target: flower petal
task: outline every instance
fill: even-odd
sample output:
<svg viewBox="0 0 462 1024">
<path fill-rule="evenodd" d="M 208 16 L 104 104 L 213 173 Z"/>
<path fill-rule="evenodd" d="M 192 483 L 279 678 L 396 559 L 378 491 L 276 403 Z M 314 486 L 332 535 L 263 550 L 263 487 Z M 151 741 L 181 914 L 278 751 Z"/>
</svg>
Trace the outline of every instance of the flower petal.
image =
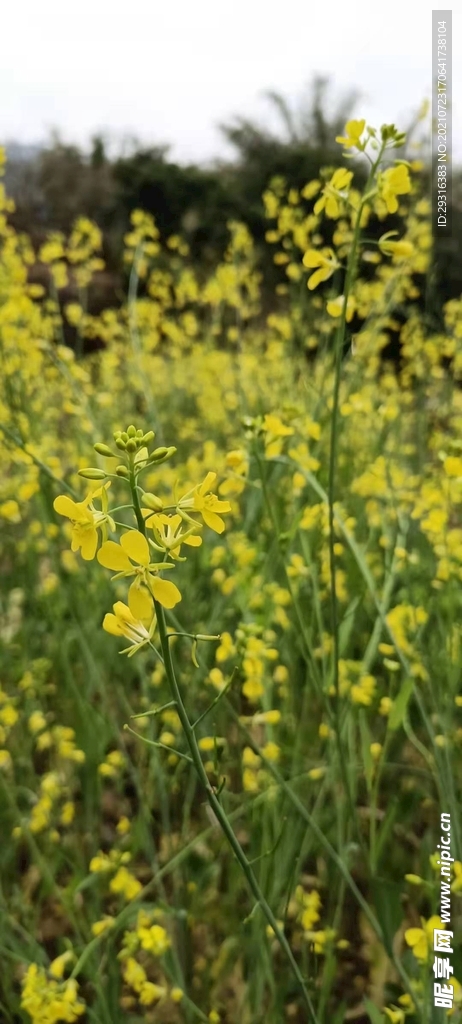
<svg viewBox="0 0 462 1024">
<path fill-rule="evenodd" d="M 114 614 L 110 613 L 106 613 L 102 625 L 104 630 L 112 635 L 119 636 L 123 635 L 123 632 L 121 628 L 117 618 Z"/>
<path fill-rule="evenodd" d="M 125 553 L 135 564 L 147 566 L 150 560 L 149 547 L 147 540 L 139 531 L 129 531 L 122 535 L 120 542 L 122 548 Z"/>
<path fill-rule="evenodd" d="M 315 250 L 308 250 L 304 255 L 302 262 L 305 267 L 310 268 L 314 268 L 322 265 L 323 261 L 321 254 Z"/>
<path fill-rule="evenodd" d="M 97 554 L 97 561 L 104 567 L 110 569 L 116 572 L 131 570 L 132 566 L 127 555 L 118 544 L 112 541 L 108 541 L 103 543 Z"/>
<path fill-rule="evenodd" d="M 151 588 L 155 598 L 164 608 L 173 608 L 181 599 L 181 594 L 175 584 L 170 581 L 157 577 L 151 577 Z"/>
<path fill-rule="evenodd" d="M 154 609 L 152 598 L 148 591 L 145 587 L 141 587 L 134 582 L 129 588 L 128 597 L 128 606 L 135 620 L 151 623 Z"/>
<path fill-rule="evenodd" d="M 198 490 L 200 495 L 205 495 L 209 491 L 215 480 L 217 475 L 215 472 L 209 471 L 206 476 L 203 482 L 200 486 Z"/>
<path fill-rule="evenodd" d="M 113 610 L 120 623 L 127 623 L 130 625 L 134 625 L 136 620 L 135 620 L 131 611 L 129 607 L 125 603 L 121 601 L 117 601 L 113 606 Z"/>
<path fill-rule="evenodd" d="M 81 555 L 86 560 L 90 560 L 94 559 L 96 552 L 98 540 L 97 530 L 94 528 L 90 529 L 85 529 L 81 535 Z"/>
<path fill-rule="evenodd" d="M 407 944 L 412 947 L 416 945 L 421 939 L 424 931 L 420 928 L 414 927 L 406 930 L 404 936 Z"/>
<path fill-rule="evenodd" d="M 217 514 L 213 512 L 208 509 L 204 508 L 201 513 L 204 521 L 208 527 L 219 534 L 223 533 L 225 528 L 224 521 Z"/>
<path fill-rule="evenodd" d="M 70 519 L 75 519 L 79 517 L 80 513 L 80 509 L 76 502 L 66 495 L 58 495 L 53 502 L 53 508 L 57 513 Z"/>
</svg>

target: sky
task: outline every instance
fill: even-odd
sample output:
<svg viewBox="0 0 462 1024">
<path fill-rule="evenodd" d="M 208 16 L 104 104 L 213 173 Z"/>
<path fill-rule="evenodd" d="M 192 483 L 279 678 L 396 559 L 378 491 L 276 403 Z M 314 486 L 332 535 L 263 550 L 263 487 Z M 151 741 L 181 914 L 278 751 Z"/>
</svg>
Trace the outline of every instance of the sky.
<svg viewBox="0 0 462 1024">
<path fill-rule="evenodd" d="M 170 156 L 182 162 L 204 162 L 231 154 L 217 127 L 238 114 L 275 126 L 275 115 L 263 94 L 269 88 L 281 92 L 296 108 L 315 73 L 329 77 L 332 107 L 352 88 L 362 93 L 354 112 L 376 126 L 393 121 L 403 129 L 431 90 L 431 4 L 425 0 L 391 0 L 378 4 L 359 0 L 355 3 L 333 0 L 322 5 L 305 0 L 194 0 L 79 0 L 79 4 L 66 4 L 59 0 L 44 0 L 39 4 L 24 2 L 6 4 L 2 16 L 3 45 L 0 66 L 0 141 L 44 142 L 56 128 L 64 141 L 86 145 L 94 132 L 106 132 L 116 148 L 124 137 L 136 136 L 144 144 L 171 143 Z M 455 11 L 453 34 L 453 140 L 455 157 L 462 162 L 462 59 L 461 19 Z"/>
</svg>

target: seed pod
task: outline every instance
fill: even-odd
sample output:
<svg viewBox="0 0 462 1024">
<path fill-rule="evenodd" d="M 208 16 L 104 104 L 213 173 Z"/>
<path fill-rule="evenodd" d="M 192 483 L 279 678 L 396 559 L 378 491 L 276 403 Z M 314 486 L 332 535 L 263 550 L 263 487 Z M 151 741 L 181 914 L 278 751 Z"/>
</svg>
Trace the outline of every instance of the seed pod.
<svg viewBox="0 0 462 1024">
<path fill-rule="evenodd" d="M 106 444 L 102 443 L 97 443 L 93 445 L 95 451 L 102 456 L 106 458 L 114 458 L 115 456 L 111 449 Z"/>
<path fill-rule="evenodd" d="M 107 474 L 103 471 L 99 469 L 90 467 L 78 471 L 78 475 L 90 480 L 101 480 L 105 479 Z"/>
</svg>

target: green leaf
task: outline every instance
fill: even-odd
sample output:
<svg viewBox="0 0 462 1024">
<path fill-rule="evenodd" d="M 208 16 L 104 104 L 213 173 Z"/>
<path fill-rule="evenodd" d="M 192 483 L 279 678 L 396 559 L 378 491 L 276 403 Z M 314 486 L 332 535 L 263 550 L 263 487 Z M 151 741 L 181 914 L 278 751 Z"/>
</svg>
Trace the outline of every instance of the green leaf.
<svg viewBox="0 0 462 1024">
<path fill-rule="evenodd" d="M 372 738 L 366 717 L 364 712 L 360 710 L 359 717 L 359 721 L 361 740 L 361 744 L 362 758 L 364 763 L 365 775 L 368 792 L 370 792 L 372 781 L 374 764 L 370 749 L 372 741 Z"/>
<path fill-rule="evenodd" d="M 375 911 L 383 932 L 386 952 L 391 956 L 393 939 L 400 927 L 403 919 L 403 910 L 401 900 L 401 886 L 384 878 L 376 877 L 372 883 L 372 891 Z"/>
<path fill-rule="evenodd" d="M 339 629 L 339 642 L 340 654 L 343 655 L 347 649 L 351 634 L 356 621 L 354 613 L 361 599 L 359 596 L 355 596 L 350 603 L 345 613 Z"/>
<path fill-rule="evenodd" d="M 378 1008 L 366 997 L 363 998 L 364 1005 L 369 1017 L 371 1024 L 384 1024 L 385 1017 Z"/>
<path fill-rule="evenodd" d="M 388 727 L 390 731 L 395 731 L 400 727 L 403 721 L 410 698 L 414 688 L 414 680 L 408 677 L 403 683 L 399 693 L 393 704 L 388 721 Z"/>
<path fill-rule="evenodd" d="M 347 1011 L 347 1003 L 342 1001 L 342 1003 L 334 1015 L 332 1019 L 332 1024 L 345 1024 L 345 1015 Z"/>
</svg>

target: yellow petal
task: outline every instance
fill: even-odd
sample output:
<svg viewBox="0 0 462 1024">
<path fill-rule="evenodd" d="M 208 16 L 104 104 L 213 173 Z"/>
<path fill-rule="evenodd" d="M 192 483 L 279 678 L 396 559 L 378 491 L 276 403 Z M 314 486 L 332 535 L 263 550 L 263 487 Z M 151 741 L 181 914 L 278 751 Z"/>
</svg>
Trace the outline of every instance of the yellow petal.
<svg viewBox="0 0 462 1024">
<path fill-rule="evenodd" d="M 156 600 L 165 608 L 173 608 L 181 599 L 181 594 L 175 584 L 170 581 L 157 577 L 151 577 L 151 583 L 152 591 Z"/>
<path fill-rule="evenodd" d="M 224 521 L 215 513 L 207 509 L 203 509 L 202 514 L 204 521 L 208 527 L 219 534 L 223 533 L 225 528 Z"/>
<path fill-rule="evenodd" d="M 405 931 L 404 937 L 407 944 L 412 947 L 416 945 L 422 938 L 423 932 L 421 928 L 410 928 Z"/>
<path fill-rule="evenodd" d="M 103 622 L 103 629 L 107 632 L 113 635 L 118 636 L 124 635 L 121 628 L 117 618 L 114 614 L 110 613 L 106 613 Z"/>
<path fill-rule="evenodd" d="M 207 503 L 210 511 L 222 513 L 231 511 L 232 507 L 229 501 L 219 499 L 215 496 L 213 496 L 213 500 Z M 292 428 L 284 427 L 281 423 L 280 432 L 280 436 L 288 436 L 293 435 L 294 432 Z"/>
<path fill-rule="evenodd" d="M 82 531 L 81 544 L 81 555 L 86 560 L 91 560 L 95 557 L 98 540 L 97 532 L 95 528 L 91 529 L 86 529 Z"/>
<path fill-rule="evenodd" d="M 136 621 L 134 618 L 132 613 L 129 608 L 123 601 L 118 601 L 112 606 L 118 620 L 133 625 Z"/>
<path fill-rule="evenodd" d="M 97 554 L 97 561 L 104 567 L 110 569 L 116 572 L 132 570 L 132 566 L 127 555 L 118 544 L 112 541 L 106 541 L 102 545 Z"/>
<path fill-rule="evenodd" d="M 60 495 L 55 498 L 53 505 L 54 510 L 59 514 L 71 519 L 75 519 L 79 517 L 80 513 L 79 505 L 66 495 Z"/>
<path fill-rule="evenodd" d="M 336 198 L 332 196 L 328 196 L 326 200 L 326 214 L 329 218 L 334 219 L 338 218 L 339 212 L 339 205 Z"/>
<path fill-rule="evenodd" d="M 184 544 L 195 547 L 201 546 L 202 542 L 202 538 L 196 534 L 191 535 L 183 541 Z"/>
<path fill-rule="evenodd" d="M 313 288 L 318 288 L 322 281 L 327 281 L 332 275 L 334 271 L 334 266 L 322 266 L 319 270 L 315 270 L 308 279 L 308 288 L 311 293 Z"/>
<path fill-rule="evenodd" d="M 321 254 L 315 250 L 308 250 L 304 255 L 302 262 L 305 267 L 310 268 L 314 268 L 322 265 L 323 261 Z"/>
<path fill-rule="evenodd" d="M 134 583 L 129 587 L 128 600 L 128 604 L 130 611 L 135 619 L 142 622 L 146 621 L 150 624 L 153 614 L 153 602 L 151 596 L 145 587 L 141 587 Z"/>
<path fill-rule="evenodd" d="M 147 566 L 150 560 L 149 547 L 147 540 L 139 531 L 129 531 L 121 537 L 120 543 L 126 555 L 136 564 Z"/>
<path fill-rule="evenodd" d="M 202 495 L 206 494 L 210 489 L 214 482 L 216 478 L 216 473 L 209 471 L 207 474 L 205 479 L 201 485 L 198 492 Z"/>
</svg>

